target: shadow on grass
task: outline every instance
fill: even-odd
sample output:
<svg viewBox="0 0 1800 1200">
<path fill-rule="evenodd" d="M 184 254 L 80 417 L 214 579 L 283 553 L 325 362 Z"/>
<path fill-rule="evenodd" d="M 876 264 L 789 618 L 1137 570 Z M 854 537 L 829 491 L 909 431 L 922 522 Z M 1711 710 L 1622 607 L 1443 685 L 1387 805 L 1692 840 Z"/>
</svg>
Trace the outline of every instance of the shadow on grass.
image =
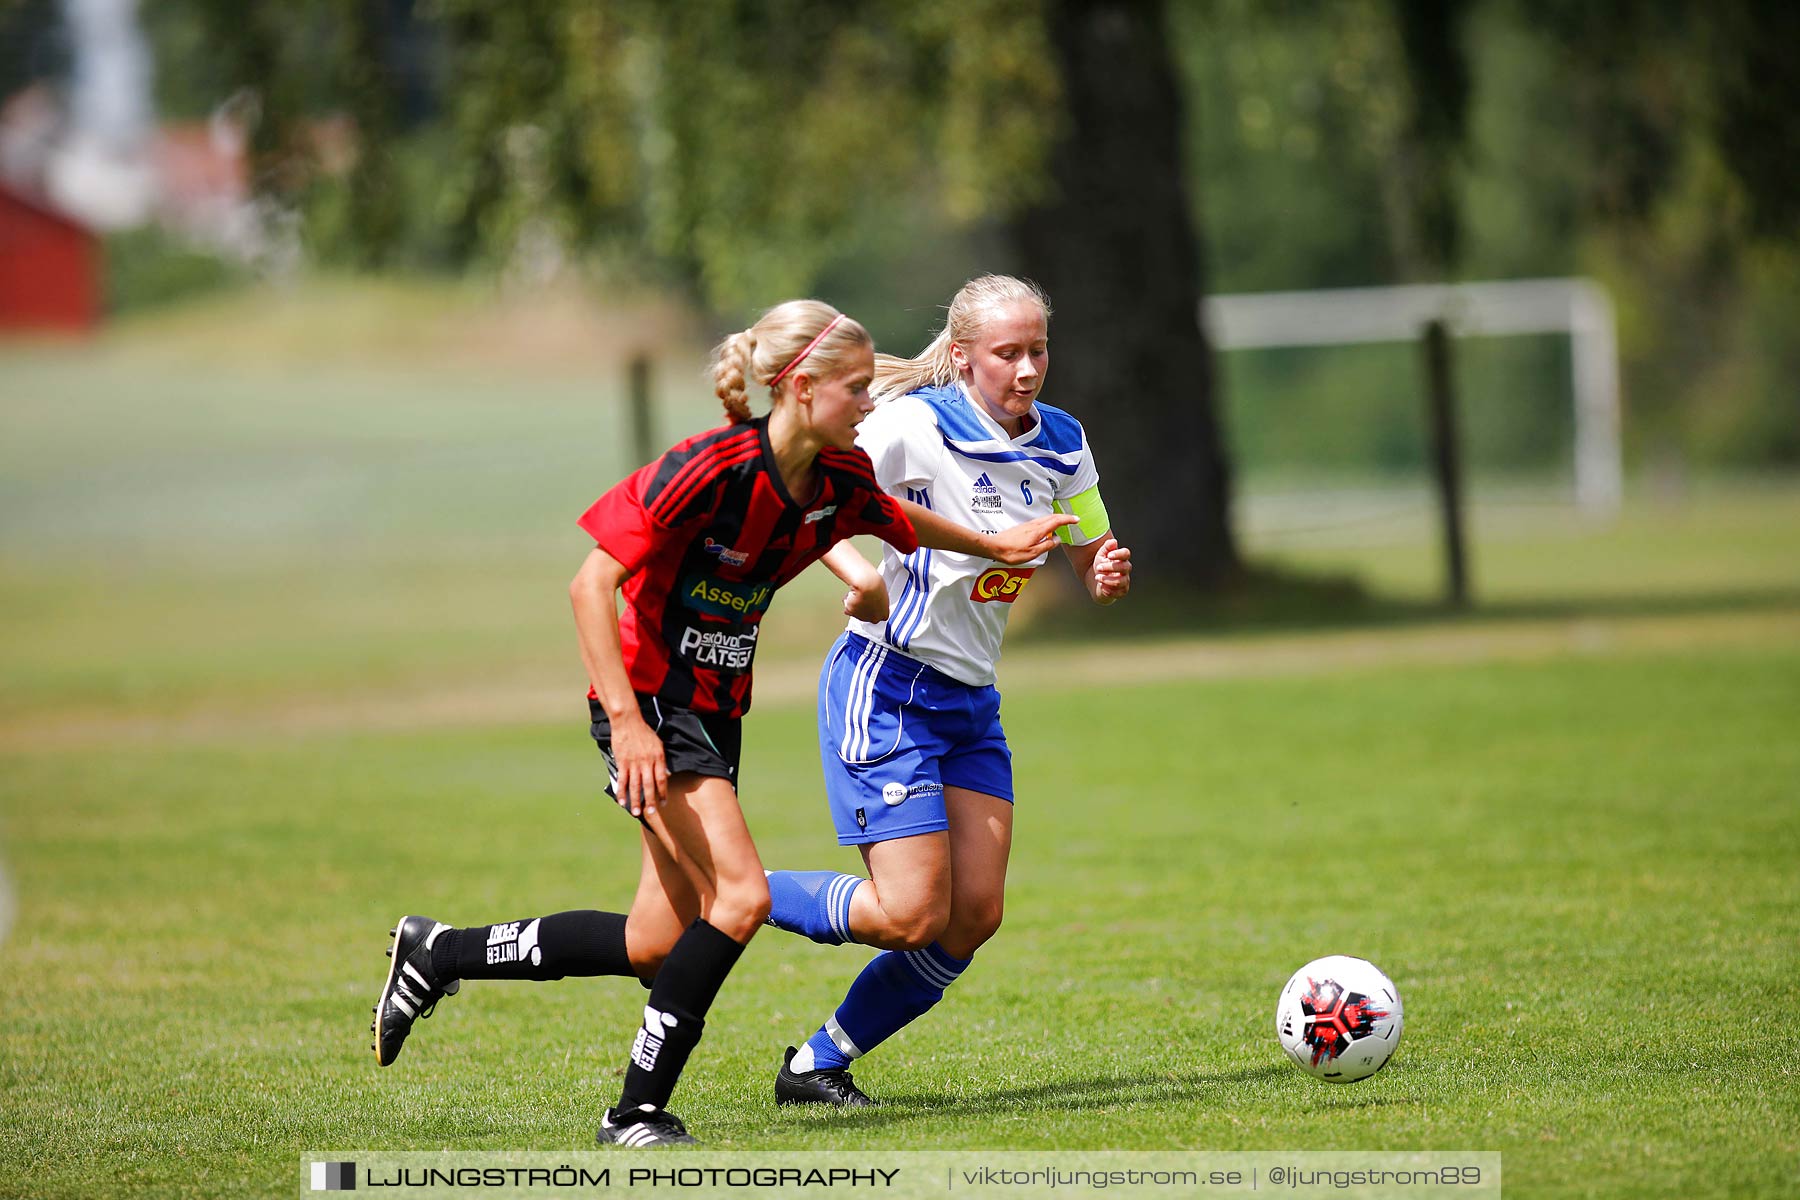
<svg viewBox="0 0 1800 1200">
<path fill-rule="evenodd" d="M 1097 1111 L 1130 1104 L 1178 1103 L 1219 1097 L 1220 1090 L 1232 1085 L 1264 1080 L 1293 1073 L 1286 1067 L 1275 1064 L 1232 1072 L 1175 1076 L 1149 1072 L 1058 1081 L 986 1090 L 972 1089 L 953 1094 L 943 1092 L 882 1094 L 877 1108 L 848 1110 L 827 1110 L 832 1127 L 875 1128 L 892 1123 L 939 1117 L 950 1106 L 961 1116 L 998 1113 L 1010 1109 L 1070 1111 Z"/>
<path fill-rule="evenodd" d="M 1177 635 L 1218 635 L 1372 629 L 1466 623 L 1743 614 L 1800 609 L 1800 589 L 1789 587 L 1703 587 L 1680 591 L 1562 596 L 1483 602 L 1478 596 L 1468 607 L 1374 594 L 1353 577 L 1308 575 L 1251 569 L 1210 589 L 1158 590 L 1153 583 L 1140 579 L 1129 601 L 1097 621 L 1087 600 L 1070 585 L 1032 610 L 1027 620 L 1014 625 L 1016 639 L 1025 642 L 1079 639 L 1091 641 L 1151 640 Z"/>
</svg>

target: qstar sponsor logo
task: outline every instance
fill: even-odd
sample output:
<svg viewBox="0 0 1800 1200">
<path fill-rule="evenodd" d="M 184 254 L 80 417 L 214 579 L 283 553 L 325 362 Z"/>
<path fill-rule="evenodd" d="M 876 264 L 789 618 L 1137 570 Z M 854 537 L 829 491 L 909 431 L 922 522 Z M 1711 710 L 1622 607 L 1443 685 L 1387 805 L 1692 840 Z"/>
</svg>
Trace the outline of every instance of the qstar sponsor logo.
<svg viewBox="0 0 1800 1200">
<path fill-rule="evenodd" d="M 748 560 L 748 553 L 735 550 L 717 542 L 709 536 L 705 538 L 704 547 L 706 552 L 719 558 L 723 563 L 734 566 L 743 566 Z"/>
<path fill-rule="evenodd" d="M 697 665 L 735 671 L 748 670 L 754 653 L 759 627 L 752 626 L 741 631 L 706 631 L 689 627 L 683 630 L 679 648 L 680 654 Z"/>
<path fill-rule="evenodd" d="M 974 483 L 971 499 L 971 509 L 978 511 L 999 511 L 1002 505 L 998 487 L 992 482 L 988 474 L 984 472 Z"/>
<path fill-rule="evenodd" d="M 536 966 L 542 962 L 542 951 L 538 944 L 540 920 L 535 918 L 528 923 L 510 922 L 489 926 L 485 958 L 488 966 L 525 960 Z"/>
<path fill-rule="evenodd" d="M 1034 572 L 1036 568 L 1019 568 L 995 567 L 982 572 L 975 580 L 970 594 L 972 600 L 982 603 L 997 602 L 1010 604 L 1014 602 L 1025 584 Z"/>
<path fill-rule="evenodd" d="M 767 608 L 774 590 L 767 585 L 738 585 L 705 577 L 689 577 L 682 582 L 681 589 L 684 602 L 688 607 L 717 615 L 732 616 L 746 616 L 761 612 Z"/>
</svg>

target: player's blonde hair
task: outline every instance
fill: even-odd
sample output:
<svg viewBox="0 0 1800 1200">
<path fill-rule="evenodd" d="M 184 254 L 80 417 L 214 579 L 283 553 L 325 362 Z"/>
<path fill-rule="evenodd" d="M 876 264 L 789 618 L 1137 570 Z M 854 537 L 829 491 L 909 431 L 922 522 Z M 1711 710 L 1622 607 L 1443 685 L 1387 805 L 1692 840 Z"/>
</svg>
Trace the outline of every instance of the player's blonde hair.
<svg viewBox="0 0 1800 1200">
<path fill-rule="evenodd" d="M 967 346 L 980 334 L 991 314 L 1001 307 L 1021 300 L 1034 302 L 1041 307 L 1047 324 L 1052 311 L 1048 297 L 1035 282 L 1010 276 L 987 274 L 968 281 L 952 298 L 944 327 L 919 356 L 909 359 L 877 353 L 871 395 L 876 403 L 926 387 L 948 384 L 961 376 L 950 353 L 952 344 Z"/>
<path fill-rule="evenodd" d="M 723 403 L 729 421 L 735 425 L 751 419 L 748 395 L 751 384 L 769 387 L 773 405 L 781 380 L 803 369 L 814 378 L 833 378 L 848 368 L 850 356 L 860 349 L 872 347 L 872 338 L 861 324 L 822 301 L 808 299 L 787 301 L 766 311 L 751 327 L 728 336 L 714 349 L 712 363 L 715 391 Z"/>
</svg>

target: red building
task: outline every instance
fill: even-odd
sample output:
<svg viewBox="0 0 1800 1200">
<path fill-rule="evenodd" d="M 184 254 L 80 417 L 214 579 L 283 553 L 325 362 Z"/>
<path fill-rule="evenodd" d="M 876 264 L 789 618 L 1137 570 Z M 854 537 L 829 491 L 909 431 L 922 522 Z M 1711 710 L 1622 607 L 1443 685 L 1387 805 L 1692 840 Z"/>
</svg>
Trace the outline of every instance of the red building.
<svg viewBox="0 0 1800 1200">
<path fill-rule="evenodd" d="M 0 334 L 28 330 L 90 331 L 97 325 L 101 313 L 101 248 L 94 233 L 79 223 L 11 187 L 0 182 Z"/>
</svg>

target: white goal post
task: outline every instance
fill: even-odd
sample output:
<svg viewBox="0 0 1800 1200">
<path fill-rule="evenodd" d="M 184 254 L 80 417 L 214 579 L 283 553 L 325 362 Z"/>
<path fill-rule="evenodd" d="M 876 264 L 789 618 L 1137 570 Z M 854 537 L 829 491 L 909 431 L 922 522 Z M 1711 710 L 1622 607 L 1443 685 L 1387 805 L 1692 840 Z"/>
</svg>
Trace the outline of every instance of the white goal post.
<svg viewBox="0 0 1800 1200">
<path fill-rule="evenodd" d="M 1208 296 L 1202 303 L 1202 320 L 1215 349 L 1315 346 L 1417 340 L 1428 322 L 1439 319 L 1456 335 L 1566 334 L 1571 340 L 1576 503 L 1584 511 L 1603 518 L 1617 514 L 1622 498 L 1623 475 L 1620 433 L 1620 378 L 1613 307 L 1604 289 L 1591 279 L 1573 278 L 1337 289 Z"/>
</svg>

